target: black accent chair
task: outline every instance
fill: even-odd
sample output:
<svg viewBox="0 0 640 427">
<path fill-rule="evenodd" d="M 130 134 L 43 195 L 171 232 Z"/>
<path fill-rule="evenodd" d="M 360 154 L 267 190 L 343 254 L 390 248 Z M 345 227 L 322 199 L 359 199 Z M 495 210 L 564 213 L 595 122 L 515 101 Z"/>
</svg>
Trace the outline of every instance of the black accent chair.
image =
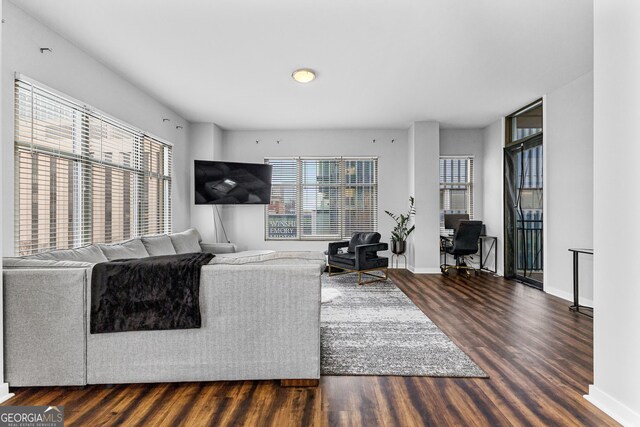
<svg viewBox="0 0 640 427">
<path fill-rule="evenodd" d="M 475 275 L 478 275 L 478 270 L 470 266 L 466 266 L 465 259 L 466 256 L 474 254 L 478 251 L 478 243 L 482 228 L 482 221 L 460 221 L 458 227 L 455 231 L 451 241 L 447 240 L 443 241 L 444 257 L 444 262 L 441 266 L 442 273 L 446 275 L 450 269 L 464 270 L 470 275 L 470 271 L 474 271 Z M 452 254 L 455 260 L 455 265 L 451 265 L 447 264 L 447 254 Z"/>
<path fill-rule="evenodd" d="M 388 243 L 379 243 L 381 236 L 378 232 L 355 232 L 350 240 L 329 243 L 328 252 L 328 265 L 329 275 L 344 274 L 358 272 L 358 285 L 382 281 L 388 279 L 388 258 L 377 256 L 378 251 L 388 250 Z M 366 281 L 362 281 L 362 274 L 375 278 L 372 280 Z M 384 273 L 384 277 L 370 272 L 379 271 Z M 333 272 L 331 268 L 336 268 L 340 270 L 339 272 Z M 340 248 L 347 248 L 347 252 L 341 252 Z"/>
</svg>

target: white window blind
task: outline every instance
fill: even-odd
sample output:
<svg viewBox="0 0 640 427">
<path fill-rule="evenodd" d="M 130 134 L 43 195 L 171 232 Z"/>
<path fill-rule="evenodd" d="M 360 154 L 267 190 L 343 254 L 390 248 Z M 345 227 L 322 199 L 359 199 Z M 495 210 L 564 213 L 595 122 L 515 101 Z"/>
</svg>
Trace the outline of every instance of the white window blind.
<svg viewBox="0 0 640 427">
<path fill-rule="evenodd" d="M 439 169 L 440 181 L 440 224 L 441 232 L 444 232 L 444 214 L 468 214 L 471 219 L 473 219 L 473 157 L 467 156 L 454 156 L 444 157 L 440 157 Z"/>
<path fill-rule="evenodd" d="M 77 247 L 93 243 L 107 243 L 145 234 L 163 233 L 171 231 L 171 146 L 104 114 L 29 81 L 17 79 L 15 83 L 15 159 L 16 163 L 15 238 L 17 254 L 24 255 L 47 250 Z"/>
<path fill-rule="evenodd" d="M 354 231 L 376 231 L 378 210 L 377 171 L 377 158 L 269 158 L 264 162 L 273 166 L 271 203 L 265 208 L 265 240 L 327 240 L 349 238 Z"/>
</svg>

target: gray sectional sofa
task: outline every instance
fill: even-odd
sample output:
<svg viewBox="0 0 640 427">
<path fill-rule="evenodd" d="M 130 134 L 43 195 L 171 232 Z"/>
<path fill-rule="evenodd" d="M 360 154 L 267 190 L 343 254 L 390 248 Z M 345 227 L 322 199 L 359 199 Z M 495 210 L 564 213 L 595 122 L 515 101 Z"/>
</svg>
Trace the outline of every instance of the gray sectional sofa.
<svg viewBox="0 0 640 427">
<path fill-rule="evenodd" d="M 207 244 L 202 242 L 197 231 L 192 229 L 182 233 L 138 238 L 118 244 L 94 245 L 72 250 L 55 251 L 24 257 L 3 259 L 4 300 L 4 376 L 11 386 L 53 386 L 150 382 L 284 379 L 318 379 L 320 374 L 320 276 L 325 262 L 323 253 L 257 251 L 237 252 L 234 244 Z M 201 251 L 215 253 L 216 257 L 201 269 L 200 292 L 201 328 L 195 329 L 89 334 L 89 326 L 91 269 L 95 263 L 116 259 Z"/>
</svg>

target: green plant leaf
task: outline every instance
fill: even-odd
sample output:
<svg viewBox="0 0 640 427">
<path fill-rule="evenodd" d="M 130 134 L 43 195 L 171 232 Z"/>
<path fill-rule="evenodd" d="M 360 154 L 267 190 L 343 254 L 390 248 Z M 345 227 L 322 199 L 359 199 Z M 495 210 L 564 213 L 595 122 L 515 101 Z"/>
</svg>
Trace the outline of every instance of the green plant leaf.
<svg viewBox="0 0 640 427">
<path fill-rule="evenodd" d="M 396 241 L 404 241 L 415 229 L 415 224 L 408 228 L 412 216 L 415 216 L 416 212 L 414 205 L 415 205 L 415 199 L 411 196 L 409 199 L 409 207 L 406 214 L 395 214 L 385 210 L 385 213 L 391 217 L 396 223 L 396 225 L 391 233 L 392 235 L 392 239 Z"/>
</svg>

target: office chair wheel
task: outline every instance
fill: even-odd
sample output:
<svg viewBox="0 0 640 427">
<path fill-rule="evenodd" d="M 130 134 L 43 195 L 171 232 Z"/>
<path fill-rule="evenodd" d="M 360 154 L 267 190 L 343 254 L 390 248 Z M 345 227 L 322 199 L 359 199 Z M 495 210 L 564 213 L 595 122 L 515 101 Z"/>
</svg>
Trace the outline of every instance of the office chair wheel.
<svg viewBox="0 0 640 427">
<path fill-rule="evenodd" d="M 448 270 L 444 268 L 441 267 L 441 273 L 444 275 L 448 276 L 449 274 Z"/>
</svg>

